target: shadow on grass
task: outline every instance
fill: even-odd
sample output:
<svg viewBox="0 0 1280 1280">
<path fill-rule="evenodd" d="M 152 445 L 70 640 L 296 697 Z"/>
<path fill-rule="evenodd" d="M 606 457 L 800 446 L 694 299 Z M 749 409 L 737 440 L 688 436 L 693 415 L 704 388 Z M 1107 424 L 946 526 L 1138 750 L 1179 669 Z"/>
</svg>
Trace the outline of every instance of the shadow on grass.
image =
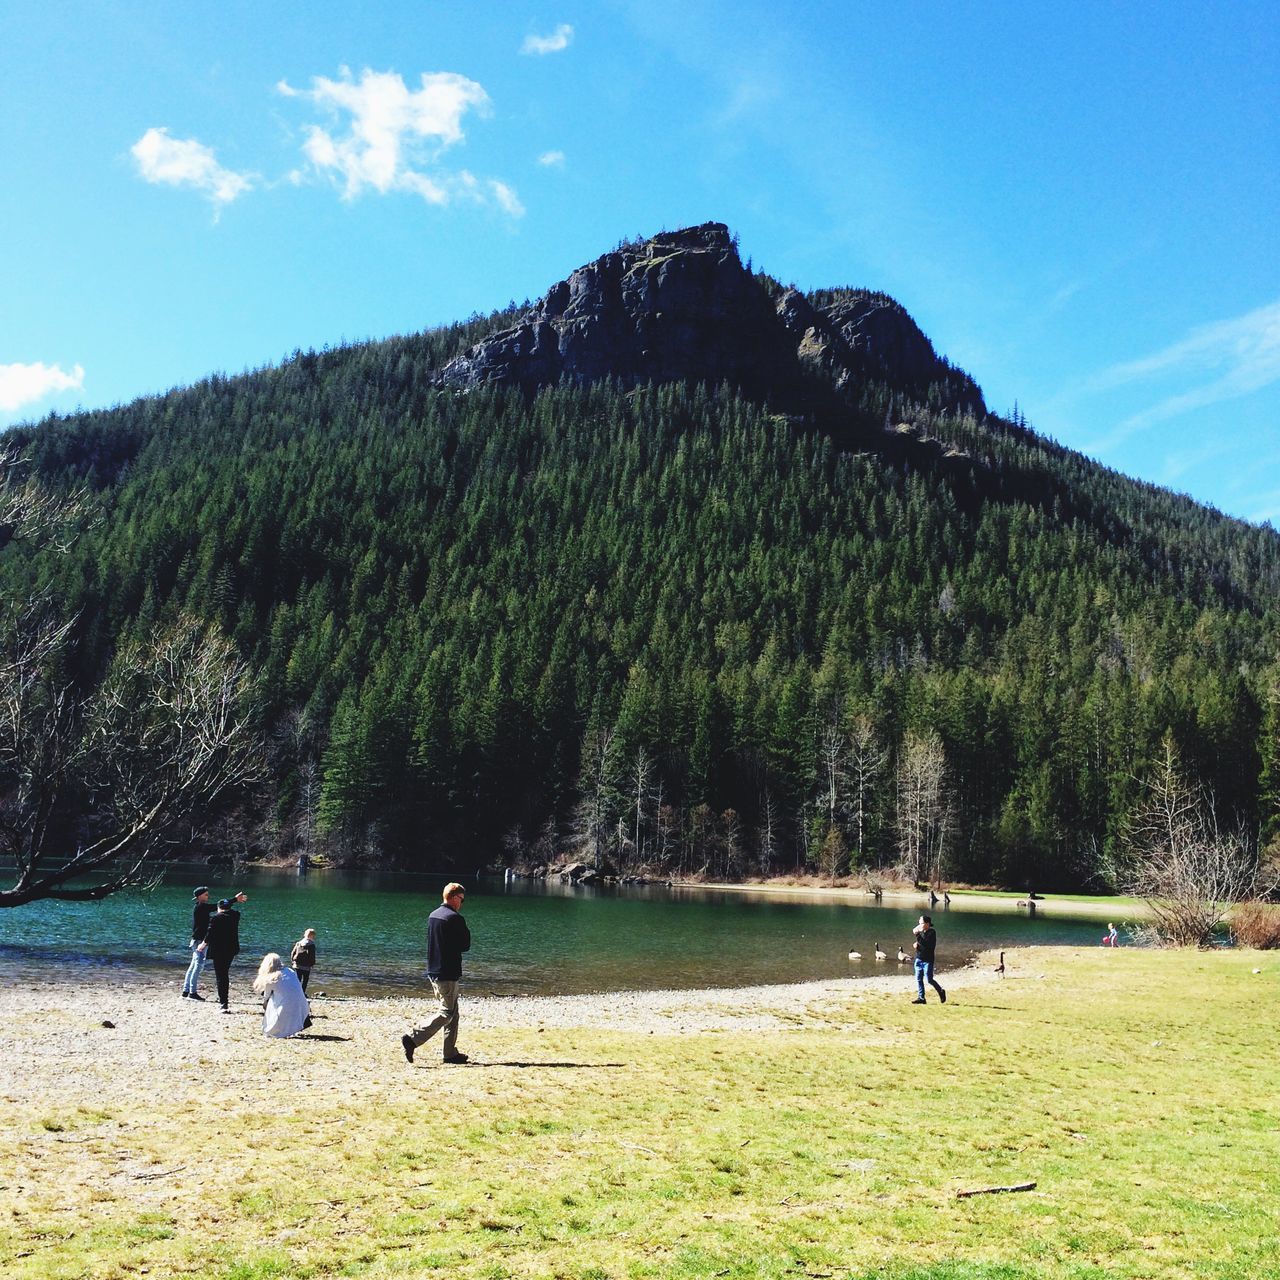
<svg viewBox="0 0 1280 1280">
<path fill-rule="evenodd" d="M 516 1060 L 504 1061 L 473 1061 L 458 1065 L 516 1068 L 591 1069 L 620 1069 L 629 1065 L 624 1063 L 610 1062 L 593 1063 L 589 1062 Z"/>
</svg>

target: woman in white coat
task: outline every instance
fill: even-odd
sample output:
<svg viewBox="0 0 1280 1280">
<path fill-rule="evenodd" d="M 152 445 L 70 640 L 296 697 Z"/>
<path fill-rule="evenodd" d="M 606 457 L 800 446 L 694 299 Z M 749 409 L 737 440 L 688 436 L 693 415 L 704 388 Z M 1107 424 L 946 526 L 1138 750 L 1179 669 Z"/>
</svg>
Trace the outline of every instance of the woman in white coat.
<svg viewBox="0 0 1280 1280">
<path fill-rule="evenodd" d="M 279 953 L 268 953 L 263 960 L 253 986 L 255 991 L 263 997 L 264 1011 L 263 1033 L 269 1037 L 283 1038 L 295 1035 L 309 1023 L 309 1004 L 296 973 L 285 966 Z"/>
</svg>

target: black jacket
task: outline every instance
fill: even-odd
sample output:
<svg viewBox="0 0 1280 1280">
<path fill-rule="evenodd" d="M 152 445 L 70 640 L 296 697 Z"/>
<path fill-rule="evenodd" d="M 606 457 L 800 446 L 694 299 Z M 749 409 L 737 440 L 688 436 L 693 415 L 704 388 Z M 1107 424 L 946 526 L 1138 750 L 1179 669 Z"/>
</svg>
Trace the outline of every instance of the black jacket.
<svg viewBox="0 0 1280 1280">
<path fill-rule="evenodd" d="M 191 931 L 191 937 L 193 941 L 198 942 L 203 941 L 206 936 L 209 920 L 216 910 L 216 905 L 211 901 L 195 902 L 193 910 L 193 919 Z"/>
<path fill-rule="evenodd" d="M 916 950 L 918 959 L 930 963 L 934 962 L 937 938 L 935 930 L 931 927 L 920 932 L 916 939 Z"/>
<path fill-rule="evenodd" d="M 240 947 L 238 932 L 241 912 L 233 909 L 217 913 L 210 918 L 205 938 L 208 957 L 213 960 L 224 959 L 229 960 L 239 953 Z"/>
<path fill-rule="evenodd" d="M 457 980 L 462 976 L 462 954 L 469 950 L 471 943 L 469 930 L 462 915 L 444 903 L 432 913 L 428 921 L 428 976 L 443 980 Z"/>
</svg>

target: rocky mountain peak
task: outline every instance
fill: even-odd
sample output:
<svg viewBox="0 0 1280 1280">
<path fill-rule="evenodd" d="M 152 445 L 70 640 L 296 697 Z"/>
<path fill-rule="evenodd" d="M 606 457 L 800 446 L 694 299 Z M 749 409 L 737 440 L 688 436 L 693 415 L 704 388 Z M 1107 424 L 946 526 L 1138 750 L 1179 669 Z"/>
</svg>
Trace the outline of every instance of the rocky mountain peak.
<svg viewBox="0 0 1280 1280">
<path fill-rule="evenodd" d="M 497 383 L 533 389 L 567 380 L 583 384 L 608 378 L 628 385 L 674 381 L 723 382 L 779 403 L 795 402 L 803 384 L 823 383 L 842 394 L 866 377 L 921 391 L 945 378 L 958 383 L 968 404 L 981 410 L 981 394 L 970 379 L 939 359 L 928 340 L 901 306 L 884 296 L 854 289 L 806 296 L 791 288 L 776 296 L 742 264 L 734 239 L 725 224 L 712 222 L 627 244 L 581 267 L 553 287 L 512 326 L 489 335 L 442 368 L 439 384 L 458 388 Z"/>
</svg>

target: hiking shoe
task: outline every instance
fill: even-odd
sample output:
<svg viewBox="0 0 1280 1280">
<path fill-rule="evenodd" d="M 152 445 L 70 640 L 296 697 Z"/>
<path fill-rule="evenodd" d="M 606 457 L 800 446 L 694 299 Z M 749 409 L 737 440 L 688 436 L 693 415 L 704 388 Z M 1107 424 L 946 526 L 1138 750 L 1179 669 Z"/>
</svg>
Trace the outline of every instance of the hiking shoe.
<svg viewBox="0 0 1280 1280">
<path fill-rule="evenodd" d="M 188 998 L 202 1002 L 207 999 L 193 991 L 188 993 L 187 994 Z"/>
<path fill-rule="evenodd" d="M 468 1055 L 461 1053 L 454 1053 L 443 1058 L 444 1064 L 466 1064 L 469 1060 Z"/>
<path fill-rule="evenodd" d="M 415 1045 L 411 1036 L 406 1034 L 401 1037 L 401 1042 L 406 1060 L 410 1063 L 414 1062 Z"/>
<path fill-rule="evenodd" d="M 185 990 L 181 991 L 181 998 L 189 998 L 191 993 Z"/>
<path fill-rule="evenodd" d="M 917 998 L 910 1002 L 915 1005 L 922 1005 L 926 1004 L 925 999 L 921 998 Z"/>
<path fill-rule="evenodd" d="M 221 1012 L 225 1014 L 230 1014 L 232 1011 L 229 1005 L 221 1005 Z"/>
<path fill-rule="evenodd" d="M 941 1003 L 945 1004 L 947 999 L 946 991 L 940 988 L 938 992 Z"/>
</svg>

